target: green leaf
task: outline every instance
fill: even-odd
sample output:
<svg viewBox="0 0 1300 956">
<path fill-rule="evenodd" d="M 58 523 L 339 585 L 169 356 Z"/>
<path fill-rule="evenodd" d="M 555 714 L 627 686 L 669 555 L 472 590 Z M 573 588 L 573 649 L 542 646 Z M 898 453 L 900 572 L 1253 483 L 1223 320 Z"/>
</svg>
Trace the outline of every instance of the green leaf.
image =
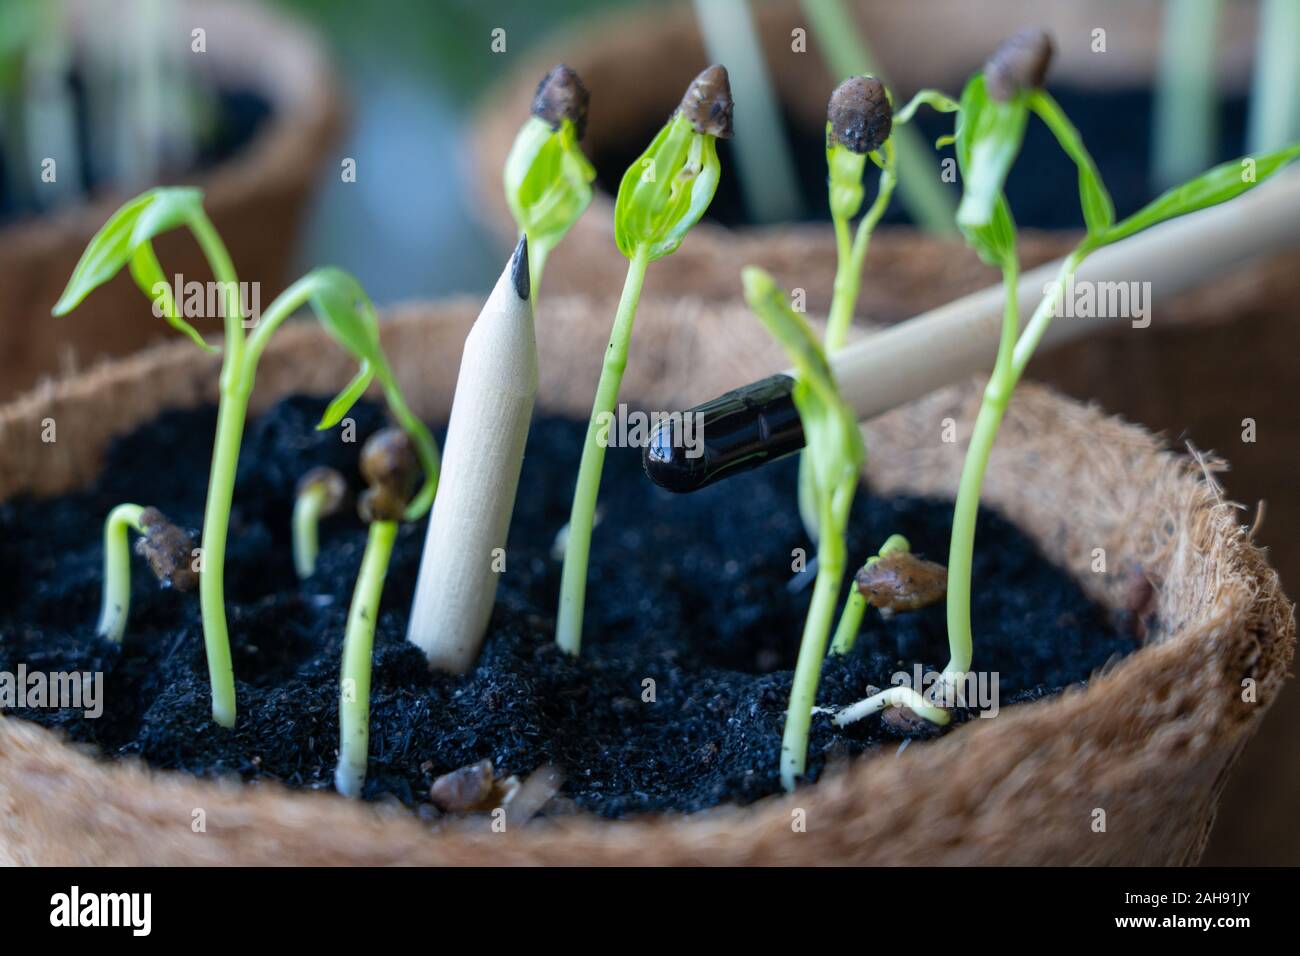
<svg viewBox="0 0 1300 956">
<path fill-rule="evenodd" d="M 1245 192 L 1267 179 L 1300 155 L 1300 143 L 1276 151 L 1226 162 L 1187 182 L 1166 192 L 1132 215 L 1116 224 L 1094 243 L 1094 247 L 1112 243 L 1167 220 L 1228 201 Z"/>
<path fill-rule="evenodd" d="M 650 261 L 673 253 L 707 209 L 712 200 L 720 178 L 715 136 L 696 132 L 685 117 L 678 111 L 660 131 L 647 149 L 627 170 L 620 184 L 615 207 L 615 237 L 620 252 L 632 259 L 640 246 L 648 247 Z"/>
<path fill-rule="evenodd" d="M 999 267 L 1003 266 L 1016 255 L 1016 226 L 999 182 L 991 197 L 992 204 L 986 222 L 979 224 L 958 220 L 959 228 L 968 242 L 984 262 Z M 954 139 L 959 168 L 962 172 L 964 189 L 963 206 L 972 187 L 970 170 L 974 160 L 973 141 L 977 138 L 981 116 L 992 101 L 987 96 L 982 75 L 977 74 L 967 84 L 963 91 Z"/>
<path fill-rule="evenodd" d="M 558 130 L 552 130 L 550 124 L 533 115 L 525 123 L 518 134 L 505 164 L 503 176 L 506 197 L 515 221 L 528 238 L 531 248 L 542 246 L 553 248 L 560 241 L 592 201 L 595 171 L 582 152 L 571 120 L 563 119 Z"/>
<path fill-rule="evenodd" d="M 903 124 L 910 121 L 921 105 L 927 105 L 939 112 L 949 113 L 958 111 L 960 107 L 959 103 L 940 91 L 929 89 L 923 89 L 914 95 L 910 101 L 901 109 L 894 113 L 893 120 L 894 124 Z"/>
<path fill-rule="evenodd" d="M 374 378 L 373 370 L 368 361 L 362 361 L 359 371 L 347 386 L 330 402 L 316 426 L 316 430 L 326 430 L 338 424 L 362 396 Z"/>
<path fill-rule="evenodd" d="M 117 210 L 89 242 L 52 312 L 56 316 L 65 315 L 81 303 L 91 291 L 113 278 L 128 262 L 132 249 L 132 235 L 139 217 L 155 199 L 156 191 L 152 190 L 130 200 Z"/>
<path fill-rule="evenodd" d="M 804 427 L 807 454 L 811 456 L 815 490 L 824 510 L 832 495 L 847 483 L 856 481 L 865 453 L 856 417 L 840 395 L 824 352 L 813 331 L 806 321 L 790 307 L 788 299 L 768 273 L 752 266 L 741 271 L 746 301 L 771 334 L 786 351 L 796 369 L 796 381 L 792 396 Z"/>
<path fill-rule="evenodd" d="M 203 350 L 212 354 L 220 353 L 219 349 L 206 342 L 200 333 L 181 316 L 174 300 L 174 296 L 158 261 L 150 242 L 144 241 L 134 249 L 129 262 L 130 273 L 138 288 L 153 301 L 156 315 L 161 307 L 162 317 L 174 328 L 186 335 Z"/>
<path fill-rule="evenodd" d="M 325 267 L 313 271 L 308 277 L 313 287 L 311 302 L 321 323 L 335 340 L 360 361 L 367 361 L 377 368 L 382 355 L 379 346 L 378 321 L 373 308 L 361 285 L 353 276 L 336 267 Z"/>
<path fill-rule="evenodd" d="M 963 177 L 963 196 L 957 212 L 958 225 L 963 231 L 980 229 L 993 221 L 1011 167 L 1020 151 L 1028 115 L 1025 93 L 1020 93 L 1005 101 L 994 100 L 986 93 L 983 75 L 977 75 L 966 86 L 960 108 L 957 132 L 958 158 Z"/>
<path fill-rule="evenodd" d="M 131 247 L 135 247 L 173 229 L 193 223 L 202 213 L 203 192 L 193 187 L 167 187 L 152 190 L 152 201 L 140 211 L 131 234 Z"/>
<path fill-rule="evenodd" d="M 1091 156 L 1084 145 L 1081 136 L 1052 97 L 1041 89 L 1029 93 L 1029 108 L 1042 119 L 1054 135 L 1061 147 L 1076 164 L 1081 207 L 1089 237 L 1098 236 L 1115 223 L 1115 212 L 1112 199 Z"/>
</svg>

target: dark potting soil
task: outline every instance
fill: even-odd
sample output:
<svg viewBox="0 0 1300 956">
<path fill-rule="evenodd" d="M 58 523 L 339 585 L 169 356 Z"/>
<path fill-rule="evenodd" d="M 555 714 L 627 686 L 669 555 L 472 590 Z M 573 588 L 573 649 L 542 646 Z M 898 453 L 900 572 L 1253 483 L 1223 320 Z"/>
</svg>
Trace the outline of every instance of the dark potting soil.
<svg viewBox="0 0 1300 956">
<path fill-rule="evenodd" d="M 432 673 L 405 635 L 425 523 L 401 528 L 384 594 L 375 645 L 368 799 L 395 796 L 408 805 L 425 804 L 433 777 L 489 757 L 502 776 L 554 765 L 564 776 L 563 792 L 586 810 L 613 817 L 640 811 L 692 810 L 779 792 L 778 755 L 793 664 L 811 588 L 789 591 L 793 549 L 809 547 L 796 514 L 796 464 L 790 459 L 687 496 L 669 495 L 645 480 L 636 449 L 610 449 L 601 491 L 603 517 L 594 534 L 583 655 L 571 660 L 552 643 L 560 564 L 551 554 L 554 535 L 566 522 L 585 423 L 540 417 L 531 432 L 497 605 L 478 669 L 460 679 Z M 300 586 L 292 570 L 289 530 L 294 482 L 312 466 L 336 466 L 359 488 L 355 458 L 361 442 L 383 422 L 379 408 L 363 403 L 354 410 L 355 443 L 340 431 L 314 432 L 323 401 L 292 397 L 250 423 L 241 453 L 226 569 L 226 593 L 240 716 L 233 733 L 213 726 L 197 595 L 159 589 L 140 559 L 133 559 L 130 617 L 122 649 L 93 637 L 100 596 L 102 519 L 113 505 L 126 501 L 155 506 L 185 527 L 201 522 L 215 410 L 171 412 L 113 445 L 99 481 L 87 491 L 49 500 L 0 504 L 0 672 L 102 671 L 104 712 L 97 720 L 71 710 L 15 709 L 14 715 L 50 726 L 111 756 L 138 756 L 154 766 L 320 789 L 332 787 L 337 737 L 338 671 L 346 614 L 366 535 L 352 512 L 323 522 L 318 573 Z M 974 571 L 976 668 L 997 673 L 1000 707 L 1055 693 L 1137 646 L 1006 520 L 988 511 L 980 516 Z M 818 704 L 844 706 L 917 664 L 938 670 L 948 659 L 942 604 L 887 620 L 870 608 L 854 652 L 824 665 Z M 916 552 L 944 560 L 952 503 L 861 492 L 855 505 L 848 544 L 858 562 L 896 531 L 909 537 Z M 840 756 L 900 747 L 903 736 L 872 717 L 841 732 L 819 713 L 810 738 L 809 776 L 814 779 Z"/>
<path fill-rule="evenodd" d="M 251 142 L 271 116 L 271 104 L 256 90 L 227 87 L 214 91 L 209 127 L 201 131 L 193 145 L 194 155 L 188 169 L 163 169 L 165 181 L 178 181 L 210 169 L 240 152 Z M 66 88 L 72 104 L 78 153 L 76 168 L 80 175 L 77 187 L 82 195 L 91 196 L 121 188 L 104 176 L 96 158 L 112 154 L 109 144 L 96 142 L 93 135 L 86 79 L 80 71 L 74 71 L 67 77 Z M 11 151 L 6 148 L 0 133 L 0 226 L 43 213 L 39 191 L 21 195 L 8 188 L 10 176 L 5 164 L 11 160 Z"/>
<path fill-rule="evenodd" d="M 1102 91 L 1053 86 L 1049 90 L 1078 129 L 1111 192 L 1120 218 L 1134 212 L 1160 192 L 1149 180 L 1153 99 L 1149 89 Z M 1022 150 L 1007 182 L 1008 199 L 1019 227 L 1060 230 L 1082 228 L 1075 167 L 1043 124 L 1031 116 Z M 828 221 L 824 128 L 808 129 L 786 114 L 785 125 L 806 221 Z M 742 139 L 720 142 L 719 153 L 724 170 L 707 217 L 726 226 L 749 225 L 732 154 L 743 141 L 743 130 L 736 131 Z M 606 192 L 615 193 L 623 173 L 652 139 L 664 117 L 656 117 L 655 126 L 591 156 L 597 172 L 597 182 Z M 1244 153 L 1247 100 L 1241 96 L 1222 100 L 1219 111 L 1219 136 L 1214 162 L 1226 161 Z M 927 143 L 952 132 L 954 117 L 922 107 L 912 122 Z M 905 206 L 896 196 L 882 219 L 886 223 L 910 223 Z M 868 164 L 868 203 L 874 194 L 878 173 Z M 951 146 L 939 152 L 940 157 L 954 156 Z M 956 97 L 960 89 L 945 91 Z M 956 198 L 958 184 L 951 187 Z"/>
</svg>

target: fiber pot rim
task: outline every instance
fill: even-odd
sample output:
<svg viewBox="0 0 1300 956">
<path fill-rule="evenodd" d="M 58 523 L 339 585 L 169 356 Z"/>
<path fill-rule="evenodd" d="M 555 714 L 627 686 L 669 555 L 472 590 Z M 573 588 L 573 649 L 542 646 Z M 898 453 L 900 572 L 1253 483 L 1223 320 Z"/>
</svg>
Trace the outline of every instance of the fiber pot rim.
<svg viewBox="0 0 1300 956">
<path fill-rule="evenodd" d="M 1200 854 L 1227 771 L 1283 680 L 1294 642 L 1294 617 L 1273 573 L 1200 462 L 1163 451 L 1152 435 L 1029 384 L 1015 394 L 989 473 L 988 502 L 1018 505 L 1018 522 L 1051 558 L 1068 566 L 1081 541 L 1060 514 L 1092 489 L 1092 536 L 1120 554 L 1137 553 L 1168 578 L 1156 590 L 1159 614 L 1170 622 L 1156 642 L 1134 653 L 1080 691 L 1012 709 L 906 752 L 865 757 L 809 788 L 748 807 L 616 822 L 566 818 L 504 837 L 466 822 L 430 834 L 408 811 L 354 805 L 327 793 L 291 793 L 273 785 L 235 786 L 88 757 L 34 724 L 0 720 L 0 859 L 45 863 L 816 863 L 1183 863 Z M 41 449 L 0 461 L 0 499 L 25 489 L 56 493 L 93 476 L 106 440 L 168 407 L 198 405 L 215 395 L 217 361 L 180 341 L 146 351 L 0 406 L 0 441 L 9 449 Z M 643 303 L 624 394 L 630 403 L 667 409 L 780 367 L 781 360 L 744 309 L 649 296 Z M 867 424 L 869 476 L 877 488 L 936 494 L 955 487 L 961 447 L 932 439 L 942 418 L 952 415 L 964 435 L 979 399 L 978 381 L 939 392 Z M 397 308 L 382 325 L 385 344 L 417 412 L 429 418 L 449 405 L 462 340 L 479 308 L 475 301 Z M 543 301 L 539 323 L 543 408 L 584 415 L 600 356 L 574 356 L 570 342 L 602 339 L 612 302 L 557 297 Z M 326 394 L 350 378 L 350 361 L 314 323 L 283 328 L 265 353 L 253 412 L 295 390 Z M 1110 607 L 1123 606 L 1128 582 L 1078 573 L 1087 591 Z M 1259 680 L 1259 706 L 1236 701 L 1236 677 L 1246 671 Z M 1133 506 L 1147 509 L 1154 500 L 1164 509 L 1139 529 L 1131 528 Z M 1092 808 L 1109 810 L 1108 833 L 1091 832 Z M 58 422 L 58 442 L 40 444 L 42 419 Z M 205 809 L 207 832 L 190 831 L 194 808 Z M 807 832 L 792 832 L 793 809 L 806 811 Z M 973 764 L 980 774 L 953 773 Z"/>
<path fill-rule="evenodd" d="M 293 19 L 244 0 L 230 0 L 220 5 L 183 0 L 176 19 L 189 18 L 209 30 L 208 72 L 215 78 L 239 77 L 255 85 L 272 107 L 268 121 L 237 154 L 186 181 L 220 201 L 253 191 L 268 192 L 267 183 L 298 179 L 298 157 L 304 143 L 320 146 L 333 141 L 342 129 L 345 113 L 340 87 L 327 59 L 311 31 Z M 10 223 L 0 229 L 0 258 L 9 243 L 60 245 L 71 240 L 82 247 L 126 197 L 115 187 L 71 208 Z M 95 25 L 95 6 L 86 0 L 80 0 L 71 7 L 70 25 L 75 43 Z M 234 33 L 240 43 L 218 43 L 226 29 Z M 269 48 L 276 50 L 275 58 L 258 55 Z"/>
</svg>

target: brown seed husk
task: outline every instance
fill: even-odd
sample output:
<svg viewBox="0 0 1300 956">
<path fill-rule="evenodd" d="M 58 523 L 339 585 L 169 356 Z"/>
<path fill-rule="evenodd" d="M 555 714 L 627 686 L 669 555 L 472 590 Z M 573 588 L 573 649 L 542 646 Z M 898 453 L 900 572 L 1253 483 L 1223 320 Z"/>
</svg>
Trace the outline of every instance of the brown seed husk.
<svg viewBox="0 0 1300 956">
<path fill-rule="evenodd" d="M 702 71 L 691 83 L 682 99 L 679 110 L 691 123 L 696 132 L 724 139 L 733 137 L 733 103 L 727 70 L 722 65 L 714 64 Z"/>
<path fill-rule="evenodd" d="M 564 64 L 558 64 L 539 83 L 532 103 L 531 114 L 549 123 L 553 130 L 558 130 L 563 120 L 568 119 L 573 123 L 576 137 L 580 140 L 584 137 L 587 123 L 590 94 L 576 72 Z"/>
<path fill-rule="evenodd" d="M 192 565 L 195 544 L 190 535 L 173 524 L 156 508 L 148 507 L 141 514 L 140 523 L 142 534 L 135 544 L 135 552 L 145 558 L 152 571 L 164 587 L 172 587 L 180 591 L 188 591 L 197 586 L 199 577 Z"/>
<path fill-rule="evenodd" d="M 437 777 L 430 786 L 430 798 L 442 811 L 450 813 L 489 809 L 493 801 L 495 776 L 492 761 L 485 759 L 477 763 L 463 767 Z"/>
<path fill-rule="evenodd" d="M 894 551 L 864 566 L 855 577 L 855 584 L 860 593 L 880 610 L 890 612 L 914 610 L 928 606 L 942 600 L 946 594 L 947 569 L 942 565 L 922 559 L 909 552 Z"/>
<path fill-rule="evenodd" d="M 358 512 L 363 521 L 399 521 L 415 486 L 419 464 L 409 437 L 401 429 L 390 427 L 377 432 L 368 439 L 362 449 L 360 461 L 360 472 L 371 487 L 358 498 Z"/>
<path fill-rule="evenodd" d="M 830 127 L 828 134 L 832 142 L 842 145 L 855 153 L 864 154 L 879 149 L 888 138 L 892 130 L 892 107 L 885 87 L 877 78 L 870 76 L 853 76 L 841 83 L 830 96 L 827 114 Z"/>
<path fill-rule="evenodd" d="M 987 62 L 984 70 L 986 89 L 993 100 L 1006 101 L 1022 89 L 1034 89 L 1042 86 L 1049 68 L 1054 49 L 1050 35 L 1040 27 L 1021 31 L 1005 41 Z"/>
</svg>

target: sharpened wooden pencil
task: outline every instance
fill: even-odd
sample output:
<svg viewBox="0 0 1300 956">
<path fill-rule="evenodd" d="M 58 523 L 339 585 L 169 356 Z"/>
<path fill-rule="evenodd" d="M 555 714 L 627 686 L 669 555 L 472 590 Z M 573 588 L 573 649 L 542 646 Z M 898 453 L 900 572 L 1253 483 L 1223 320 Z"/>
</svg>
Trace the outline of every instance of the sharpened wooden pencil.
<svg viewBox="0 0 1300 956">
<path fill-rule="evenodd" d="M 465 341 L 447 435 L 439 489 L 431 512 L 407 637 L 424 651 L 432 667 L 451 673 L 464 673 L 476 659 L 490 619 L 500 574 L 505 570 L 505 548 L 538 382 L 538 368 L 526 238 L 521 240 Z"/>
</svg>

